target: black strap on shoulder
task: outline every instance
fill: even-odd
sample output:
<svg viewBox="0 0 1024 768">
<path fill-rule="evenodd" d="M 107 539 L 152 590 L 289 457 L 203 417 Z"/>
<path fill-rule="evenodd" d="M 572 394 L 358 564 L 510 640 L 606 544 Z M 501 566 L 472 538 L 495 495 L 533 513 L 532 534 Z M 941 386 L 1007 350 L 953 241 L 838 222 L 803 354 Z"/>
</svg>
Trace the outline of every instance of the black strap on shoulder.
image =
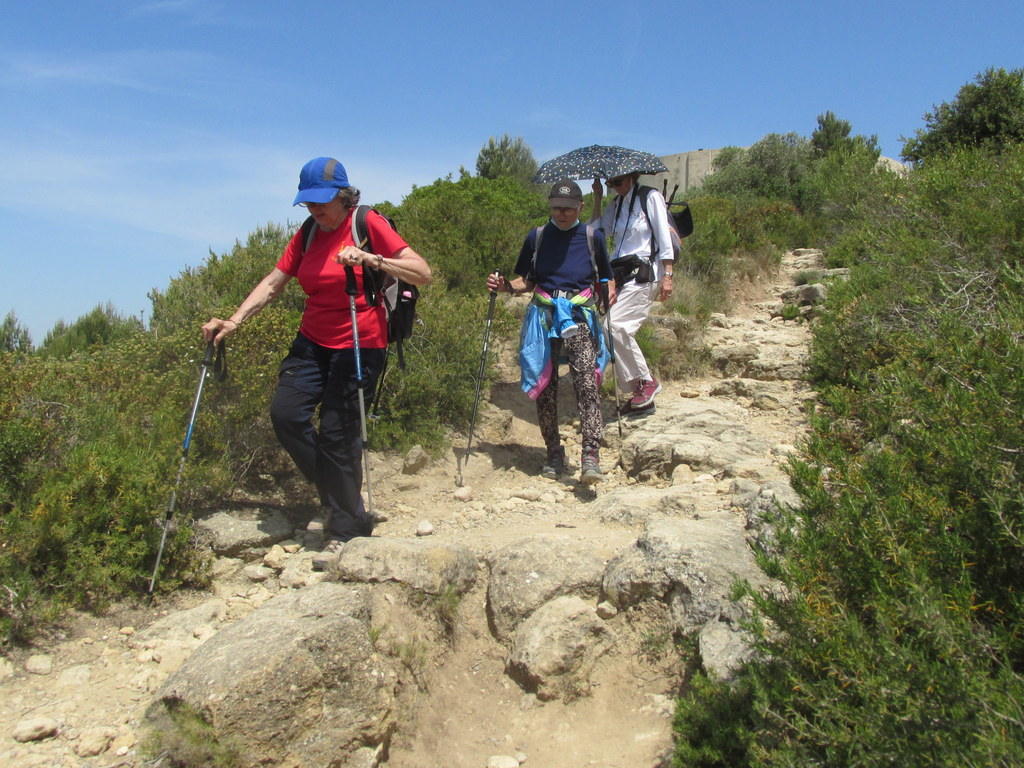
<svg viewBox="0 0 1024 768">
<path fill-rule="evenodd" d="M 532 261 L 529 275 L 527 275 L 527 279 L 535 284 L 536 284 L 536 267 L 543 231 L 546 225 L 542 225 L 535 228 L 535 242 Z"/>
<path fill-rule="evenodd" d="M 650 193 L 655 191 L 654 187 L 644 186 L 639 186 L 639 194 L 641 210 L 647 220 L 651 233 L 651 258 L 652 262 L 657 258 L 658 248 L 657 240 L 654 226 L 648 213 L 648 207 L 647 203 Z"/>
<path fill-rule="evenodd" d="M 311 245 L 319 228 L 317 223 L 313 217 L 309 216 L 303 223 L 300 229 L 301 233 L 300 238 L 303 245 L 300 255 L 304 255 Z"/>
<path fill-rule="evenodd" d="M 353 212 L 351 220 L 352 232 L 352 239 L 357 248 L 368 252 L 375 253 L 367 223 L 367 217 L 372 208 L 368 205 L 358 205 Z M 385 275 L 377 270 L 368 269 L 364 266 L 362 270 L 364 293 L 368 305 L 377 306 L 383 293 Z"/>
<path fill-rule="evenodd" d="M 635 182 L 631 190 L 629 204 L 626 215 L 626 220 L 624 224 L 623 237 L 617 238 L 616 249 L 616 258 L 621 251 L 622 242 L 625 238 L 625 231 L 628 226 L 628 219 L 632 212 L 635 201 L 639 193 L 641 210 L 647 217 L 647 211 L 646 198 L 648 193 L 652 188 L 638 185 Z M 613 224 L 613 235 L 618 222 L 625 196 L 617 196 L 615 203 L 616 207 L 615 218 Z M 653 227 L 652 229 L 652 246 L 654 243 Z M 652 250 L 652 261 L 654 252 L 657 250 Z"/>
</svg>

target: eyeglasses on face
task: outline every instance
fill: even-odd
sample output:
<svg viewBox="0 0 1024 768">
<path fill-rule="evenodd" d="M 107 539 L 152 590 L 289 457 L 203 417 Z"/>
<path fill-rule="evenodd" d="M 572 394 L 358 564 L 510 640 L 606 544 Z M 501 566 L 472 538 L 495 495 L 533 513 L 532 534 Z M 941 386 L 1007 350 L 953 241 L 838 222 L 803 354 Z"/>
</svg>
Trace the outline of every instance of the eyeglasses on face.
<svg viewBox="0 0 1024 768">
<path fill-rule="evenodd" d="M 612 178 L 607 181 L 608 186 L 615 187 L 620 186 L 626 179 L 625 175 L 618 177 Z"/>
</svg>

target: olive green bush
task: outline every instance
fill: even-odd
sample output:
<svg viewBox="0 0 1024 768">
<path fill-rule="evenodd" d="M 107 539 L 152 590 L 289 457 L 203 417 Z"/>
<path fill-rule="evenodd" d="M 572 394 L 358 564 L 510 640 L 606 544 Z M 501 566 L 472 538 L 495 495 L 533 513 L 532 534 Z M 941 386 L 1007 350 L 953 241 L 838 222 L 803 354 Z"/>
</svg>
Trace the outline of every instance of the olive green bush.
<svg viewBox="0 0 1024 768">
<path fill-rule="evenodd" d="M 448 444 L 453 432 L 468 432 L 481 353 L 488 301 L 486 290 L 475 296 L 438 290 L 433 286 L 426 290 L 418 305 L 418 314 L 422 324 L 405 344 L 406 369 L 402 371 L 392 353 L 380 389 L 378 414 L 371 421 L 370 443 L 372 447 L 406 450 L 416 443 L 435 453 Z M 515 321 L 505 309 L 497 304 L 491 332 L 494 338 L 514 331 Z M 483 384 L 486 388 L 490 370 L 488 366 Z M 488 362 L 493 365 L 493 353 Z"/>
<path fill-rule="evenodd" d="M 479 176 L 490 179 L 494 179 L 506 177 L 514 180 L 524 186 L 530 186 L 539 166 L 531 150 L 521 137 L 512 138 L 506 133 L 499 139 L 492 136 L 478 154 L 475 167 Z"/>
<path fill-rule="evenodd" d="M 21 324 L 13 310 L 0 323 L 0 352 L 31 352 L 34 348 L 29 330 Z"/>
<path fill-rule="evenodd" d="M 482 293 L 486 275 L 496 268 L 508 273 L 514 265 L 529 227 L 544 222 L 548 214 L 545 197 L 506 177 L 492 179 L 463 175 L 458 180 L 440 179 L 428 186 L 415 188 L 393 213 L 399 230 L 412 247 L 423 256 L 440 276 L 447 290 L 468 294 Z"/>
<path fill-rule="evenodd" d="M 924 115 L 925 127 L 917 130 L 912 138 L 905 139 L 901 155 L 907 161 L 919 165 L 934 157 L 944 156 L 962 149 L 983 149 L 997 153 L 1024 141 L 1024 69 L 1007 70 L 992 67 L 977 75 L 974 82 L 963 85 L 952 102 L 944 102 Z"/>
<path fill-rule="evenodd" d="M 256 229 L 248 236 L 244 245 L 237 241 L 229 253 L 217 254 L 211 252 L 202 266 L 185 268 L 163 291 L 155 289 L 148 294 L 152 304 L 151 327 L 158 335 L 189 329 L 198 334 L 199 327 L 218 311 L 224 316 L 234 310 L 248 294 L 275 266 L 294 231 L 276 224 L 267 224 Z M 301 314 L 304 304 L 304 296 L 299 286 L 293 280 L 275 303 Z"/>
<path fill-rule="evenodd" d="M 29 636 L 36 616 L 49 614 L 62 606 L 101 607 L 111 599 L 140 588 L 149 572 L 160 530 L 153 523 L 166 505 L 198 371 L 149 335 L 139 335 L 121 343 L 64 358 L 35 356 L 5 367 L 0 397 L 0 460 L 2 467 L 0 486 L 0 585 L 6 598 L 0 605 L 0 637 L 4 642 Z M 203 583 L 206 577 L 203 559 L 189 545 L 189 527 L 179 526 L 169 548 L 175 566 L 169 583 Z M 189 483 L 210 473 L 204 467 L 210 457 L 197 450 Z M 187 508 L 191 493 L 186 489 L 182 503 Z"/>
<path fill-rule="evenodd" d="M 57 322 L 47 334 L 39 350 L 40 355 L 65 357 L 75 352 L 84 352 L 96 346 L 111 344 L 143 332 L 144 326 L 139 318 L 121 315 L 111 303 L 98 306 L 69 325 L 62 320 Z"/>
</svg>

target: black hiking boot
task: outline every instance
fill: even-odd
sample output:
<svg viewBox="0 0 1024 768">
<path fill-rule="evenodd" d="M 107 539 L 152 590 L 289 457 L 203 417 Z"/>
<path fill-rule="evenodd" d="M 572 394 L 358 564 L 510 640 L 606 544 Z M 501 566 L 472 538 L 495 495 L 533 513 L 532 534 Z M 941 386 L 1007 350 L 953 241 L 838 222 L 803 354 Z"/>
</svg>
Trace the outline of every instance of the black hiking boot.
<svg viewBox="0 0 1024 768">
<path fill-rule="evenodd" d="M 541 470 L 541 476 L 550 479 L 558 479 L 563 475 L 565 466 L 565 452 L 563 447 L 559 447 L 548 450 L 547 458 Z"/>
</svg>

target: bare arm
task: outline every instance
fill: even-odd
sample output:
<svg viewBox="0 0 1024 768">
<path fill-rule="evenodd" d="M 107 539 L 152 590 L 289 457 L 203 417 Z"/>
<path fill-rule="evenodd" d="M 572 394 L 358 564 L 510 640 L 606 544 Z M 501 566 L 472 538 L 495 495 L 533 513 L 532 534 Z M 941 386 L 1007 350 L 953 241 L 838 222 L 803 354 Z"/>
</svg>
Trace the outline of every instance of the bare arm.
<svg viewBox="0 0 1024 768">
<path fill-rule="evenodd" d="M 517 276 L 510 280 L 502 276 L 500 277 L 492 273 L 488 275 L 487 284 L 488 291 L 497 292 L 506 292 L 512 294 L 517 294 L 530 292 L 534 289 L 535 284 Z"/>
<path fill-rule="evenodd" d="M 243 322 L 260 311 L 281 293 L 291 278 L 288 274 L 275 267 L 250 293 L 233 314 L 226 319 L 213 318 L 202 326 L 204 340 L 218 342 L 236 331 Z"/>
</svg>

